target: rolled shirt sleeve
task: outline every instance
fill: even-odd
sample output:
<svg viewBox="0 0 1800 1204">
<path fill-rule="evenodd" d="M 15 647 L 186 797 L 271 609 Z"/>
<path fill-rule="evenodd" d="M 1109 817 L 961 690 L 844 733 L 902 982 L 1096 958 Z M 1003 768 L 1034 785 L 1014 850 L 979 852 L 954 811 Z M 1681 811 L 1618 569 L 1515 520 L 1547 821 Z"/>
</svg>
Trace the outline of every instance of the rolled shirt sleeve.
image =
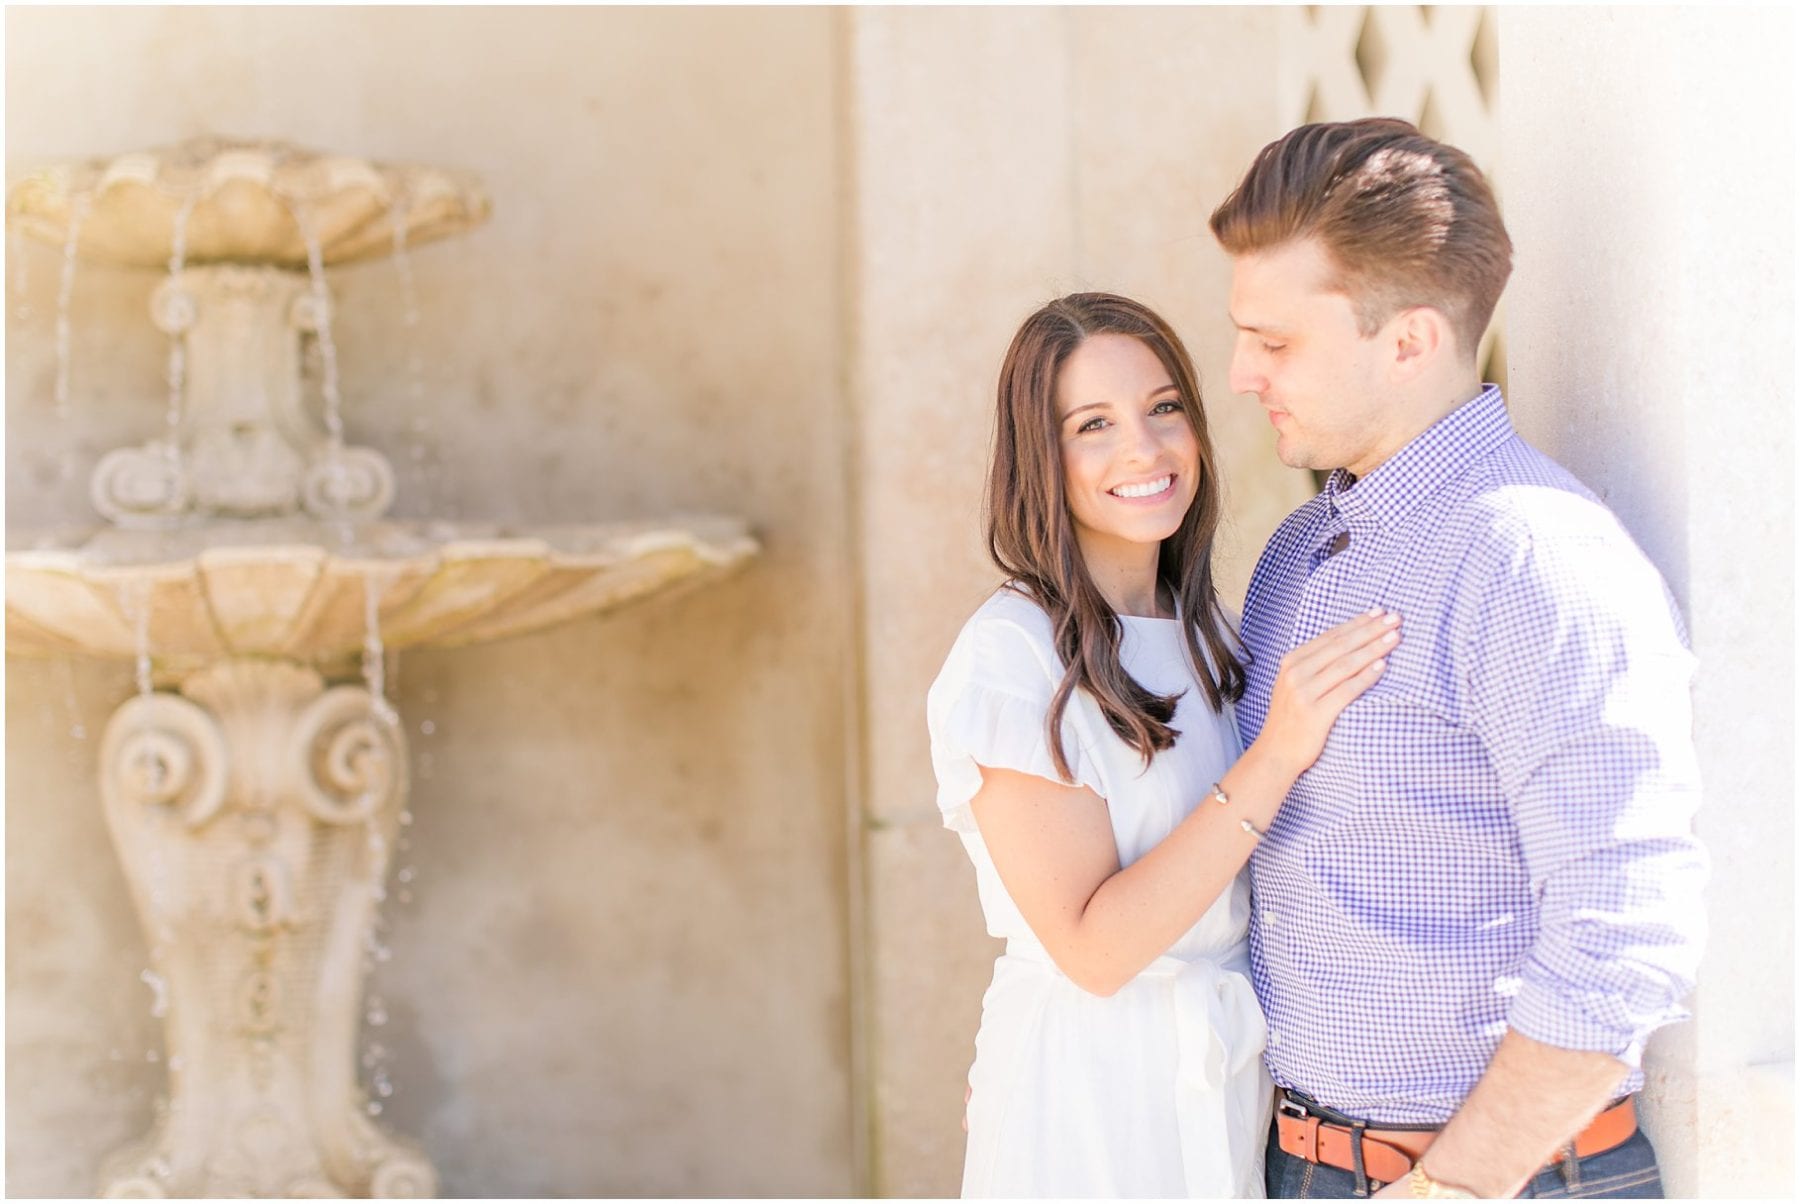
<svg viewBox="0 0 1800 1204">
<path fill-rule="evenodd" d="M 1655 568 L 1603 508 L 1565 494 L 1557 503 L 1568 509 L 1498 556 L 1466 660 L 1471 725 L 1483 741 L 1515 817 L 1520 850 L 1540 912 L 1538 936 L 1528 952 L 1506 1021 L 1513 1030 L 1552 1046 L 1609 1053 L 1636 1069 L 1650 1033 L 1687 1015 L 1680 1003 L 1694 985 L 1705 933 L 1701 894 L 1708 872 L 1707 856 L 1691 830 L 1701 790 L 1693 742 L 1690 689 L 1694 667 L 1674 604 Z"/>
</svg>

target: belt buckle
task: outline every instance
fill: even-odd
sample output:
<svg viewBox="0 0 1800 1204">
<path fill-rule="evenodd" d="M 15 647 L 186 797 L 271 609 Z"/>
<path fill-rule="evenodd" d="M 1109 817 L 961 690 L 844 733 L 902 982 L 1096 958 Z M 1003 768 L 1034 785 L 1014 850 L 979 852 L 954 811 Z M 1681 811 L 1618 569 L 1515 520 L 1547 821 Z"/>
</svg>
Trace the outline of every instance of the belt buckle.
<svg viewBox="0 0 1800 1204">
<path fill-rule="evenodd" d="M 1305 1106 L 1296 1102 L 1284 1092 L 1277 1103 L 1277 1113 L 1299 1120 L 1308 1119 L 1311 1115 Z"/>
</svg>

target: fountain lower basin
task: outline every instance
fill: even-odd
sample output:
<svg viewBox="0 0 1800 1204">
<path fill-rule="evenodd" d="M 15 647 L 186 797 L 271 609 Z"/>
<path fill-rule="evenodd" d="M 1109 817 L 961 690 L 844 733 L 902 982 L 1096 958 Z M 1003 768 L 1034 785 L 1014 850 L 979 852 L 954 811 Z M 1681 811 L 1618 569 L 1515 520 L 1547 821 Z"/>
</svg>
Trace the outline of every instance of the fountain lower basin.
<svg viewBox="0 0 1800 1204">
<path fill-rule="evenodd" d="M 510 527 L 498 524 L 388 521 L 360 524 L 350 533 L 308 520 L 276 519 L 151 532 L 103 526 L 10 537 L 6 563 L 6 633 L 8 655 L 133 659 L 148 653 L 158 681 L 172 681 L 226 657 L 268 657 L 312 665 L 333 676 L 362 654 L 370 637 L 369 598 L 373 593 L 377 633 L 384 649 L 461 646 L 526 633 L 714 577 L 750 557 L 757 547 L 741 520 L 703 517 L 577 526 Z"/>
</svg>

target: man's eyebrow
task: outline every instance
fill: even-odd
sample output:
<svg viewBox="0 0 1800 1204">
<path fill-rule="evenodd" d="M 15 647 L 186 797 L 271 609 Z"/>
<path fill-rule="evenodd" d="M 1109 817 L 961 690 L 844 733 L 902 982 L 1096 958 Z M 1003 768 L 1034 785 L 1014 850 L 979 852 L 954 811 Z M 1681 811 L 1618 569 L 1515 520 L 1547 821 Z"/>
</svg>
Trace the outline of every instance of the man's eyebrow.
<svg viewBox="0 0 1800 1204">
<path fill-rule="evenodd" d="M 1260 326 L 1252 324 L 1247 324 L 1237 319 L 1235 315 L 1228 315 L 1232 323 L 1238 330 L 1258 334 L 1268 334 L 1285 333 L 1280 328 L 1267 326 Z"/>
</svg>

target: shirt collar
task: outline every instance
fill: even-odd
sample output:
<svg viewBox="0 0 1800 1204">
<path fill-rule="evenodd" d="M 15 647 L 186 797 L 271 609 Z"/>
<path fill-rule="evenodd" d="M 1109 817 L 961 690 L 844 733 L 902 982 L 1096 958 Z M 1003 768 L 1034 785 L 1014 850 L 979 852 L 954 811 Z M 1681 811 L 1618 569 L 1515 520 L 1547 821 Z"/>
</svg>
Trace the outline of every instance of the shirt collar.
<svg viewBox="0 0 1800 1204">
<path fill-rule="evenodd" d="M 1379 525 L 1392 525 L 1444 483 L 1513 436 L 1513 429 L 1498 385 L 1488 383 L 1477 397 L 1461 406 L 1425 430 L 1367 476 L 1355 481 L 1342 467 L 1331 472 L 1324 491 L 1329 510 L 1353 523 L 1363 520 Z"/>
</svg>

